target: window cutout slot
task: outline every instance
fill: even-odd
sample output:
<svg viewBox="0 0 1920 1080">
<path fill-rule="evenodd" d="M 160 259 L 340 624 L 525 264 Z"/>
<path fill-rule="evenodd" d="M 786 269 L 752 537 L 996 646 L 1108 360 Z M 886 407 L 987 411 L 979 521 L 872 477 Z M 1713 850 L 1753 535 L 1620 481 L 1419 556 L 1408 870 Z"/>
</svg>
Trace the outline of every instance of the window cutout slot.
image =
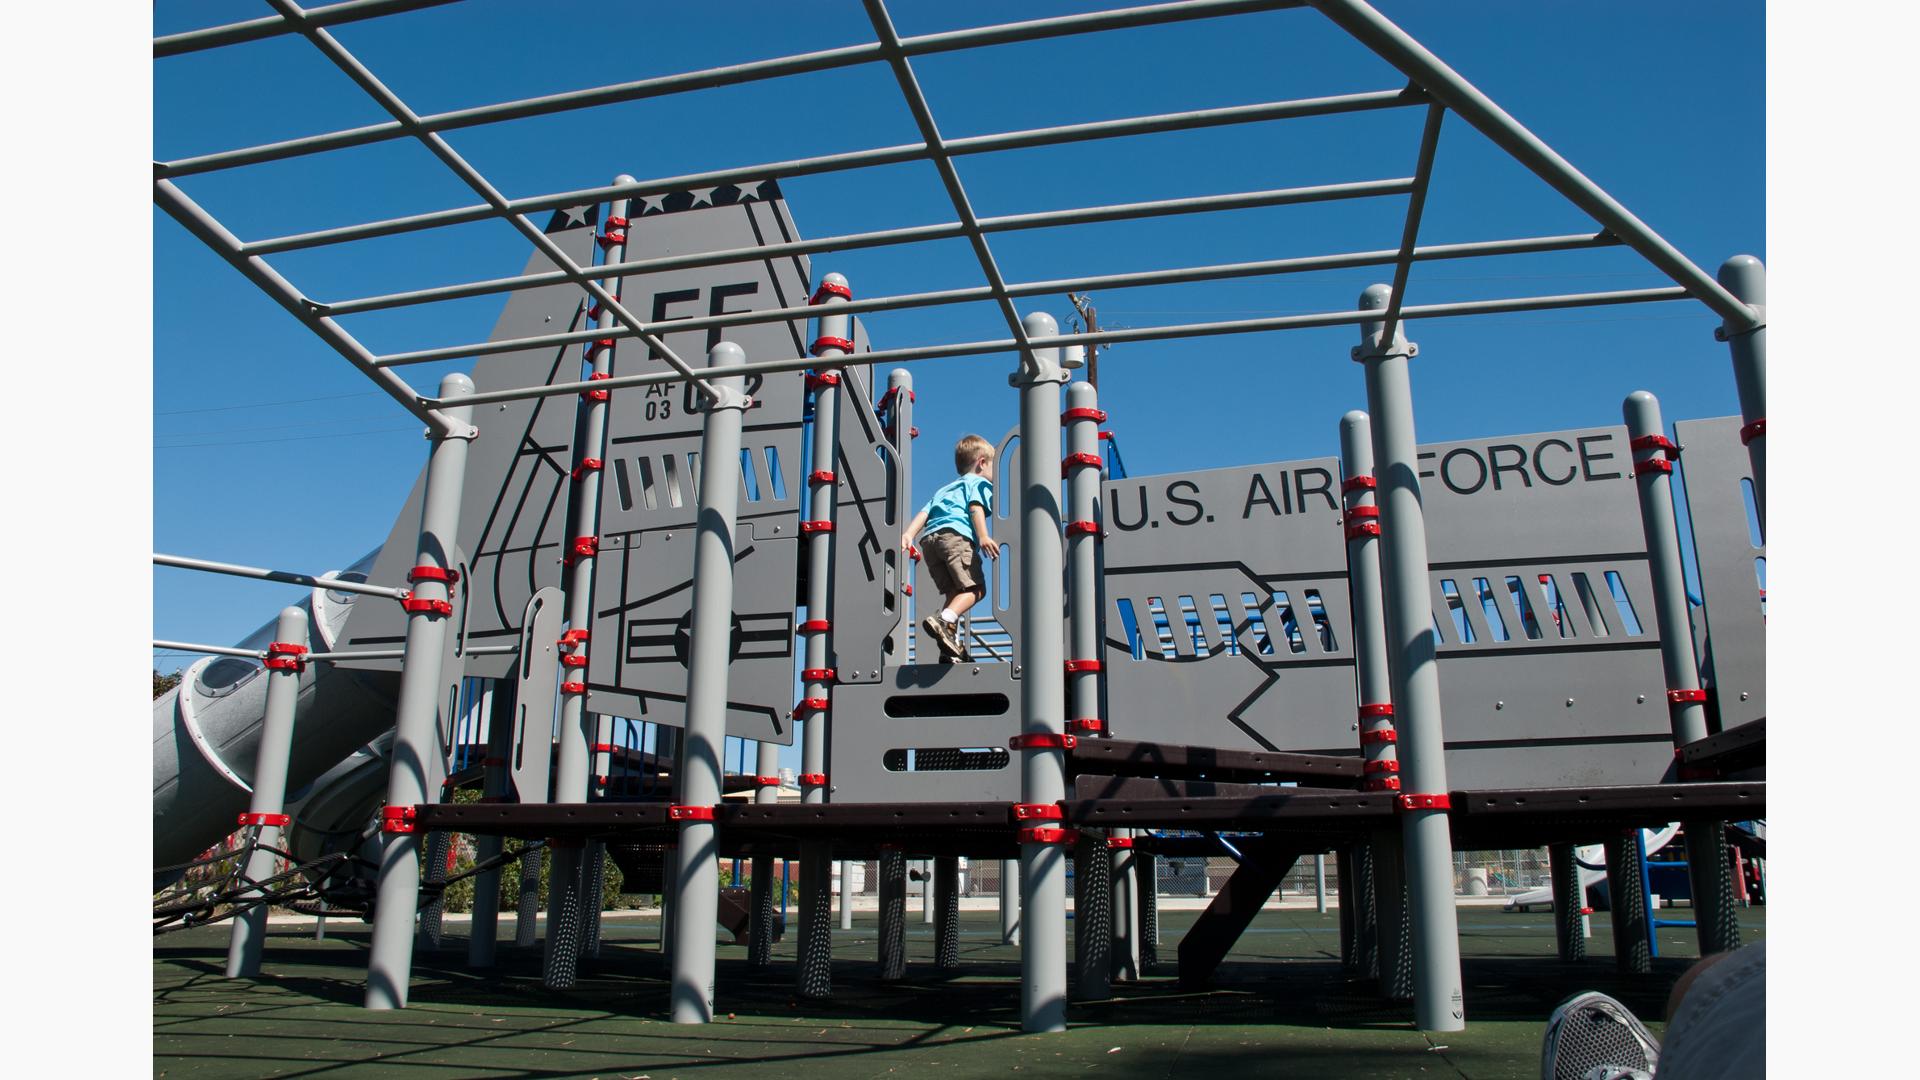
<svg viewBox="0 0 1920 1080">
<path fill-rule="evenodd" d="M 1211 606 L 1211 614 L 1225 653 L 1229 655 L 1238 655 L 1240 651 L 1240 643 L 1236 635 L 1231 614 L 1224 596 L 1220 594 L 1211 594 L 1209 598 Z"/>
<path fill-rule="evenodd" d="M 1548 574 L 1540 574 L 1539 581 L 1559 637 L 1563 639 L 1572 638 L 1576 636 L 1564 595 L 1561 591 L 1555 578 Z"/>
<path fill-rule="evenodd" d="M 1595 637 L 1603 638 L 1610 636 L 1609 625 L 1604 617 L 1603 609 L 1585 572 L 1573 572 L 1572 577 L 1576 592 Z"/>
<path fill-rule="evenodd" d="M 1443 597 L 1454 626 L 1457 640 L 1462 644 L 1473 644 L 1476 639 L 1472 626 L 1466 615 L 1462 598 L 1455 582 L 1451 579 L 1442 579 L 1440 583 Z"/>
<path fill-rule="evenodd" d="M 631 512 L 634 506 L 631 483 L 626 460 L 617 458 L 613 461 L 616 497 L 623 512 Z"/>
<path fill-rule="evenodd" d="M 1531 640 L 1538 640 L 1544 636 L 1521 579 L 1517 576 L 1507 576 L 1505 582 L 1510 596 L 1515 606 L 1524 636 Z"/>
<path fill-rule="evenodd" d="M 1004 693 L 988 693 L 914 694 L 902 694 L 888 697 L 883 706 L 885 715 L 892 718 L 994 716 L 1006 714 L 1010 707 L 1010 700 Z"/>
<path fill-rule="evenodd" d="M 1492 588 L 1488 579 L 1483 577 L 1475 577 L 1473 581 L 1476 596 L 1494 641 L 1509 641 L 1511 637 L 1500 611 Z"/>
<path fill-rule="evenodd" d="M 1270 633 L 1256 595 L 1251 592 L 1243 592 L 1240 597 L 1248 619 L 1247 628 L 1252 637 L 1255 651 L 1258 655 L 1273 655 L 1274 649 Z"/>
<path fill-rule="evenodd" d="M 641 457 L 637 461 L 641 481 L 644 504 L 647 510 L 658 510 L 658 494 L 653 473 L 651 458 Z"/>
<path fill-rule="evenodd" d="M 1005 768 L 1011 761 L 1009 750 L 1001 748 L 928 748 L 906 749 L 898 748 L 886 751 L 883 757 L 883 765 L 888 771 L 899 772 L 963 771 L 987 771 Z"/>
<path fill-rule="evenodd" d="M 1152 616 L 1162 658 L 1172 658 L 1179 655 L 1164 603 L 1160 597 L 1148 597 L 1148 609 Z"/>
<path fill-rule="evenodd" d="M 1011 575 L 1015 557 L 1013 544 L 1009 542 L 1002 542 L 1000 556 L 994 560 L 986 560 L 991 568 L 986 576 L 991 584 L 994 592 L 994 601 L 988 609 L 996 612 L 1002 612 L 1008 609 L 1011 596 Z"/>
<path fill-rule="evenodd" d="M 761 501 L 760 487 L 754 464 L 753 454 L 750 449 L 743 447 L 740 451 L 741 474 L 746 500 L 750 502 Z"/>
<path fill-rule="evenodd" d="M 763 449 L 769 484 L 773 499 L 785 501 L 788 495 L 779 458 L 778 447 L 769 444 Z"/>
<path fill-rule="evenodd" d="M 1137 661 L 1144 659 L 1143 641 L 1132 600 L 1125 597 L 1117 598 L 1116 605 L 1120 621 L 1127 639 L 1132 658 Z"/>
<path fill-rule="evenodd" d="M 669 507 L 680 507 L 684 505 L 679 473 L 679 463 L 676 456 L 669 454 L 663 456 L 663 487 L 667 496 Z M 694 456 L 690 455 L 689 460 L 691 469 Z"/>
<path fill-rule="evenodd" d="M 1757 549 L 1764 547 L 1764 539 L 1760 525 L 1752 479 L 1742 476 L 1741 481 L 1743 500 L 1751 545 Z"/>
<path fill-rule="evenodd" d="M 696 506 L 699 498 L 700 452 L 691 450 L 687 455 L 687 489 L 688 493 L 687 502 Z M 674 505 L 682 505 L 676 501 Z"/>
<path fill-rule="evenodd" d="M 1756 580 L 1758 588 L 1762 615 L 1764 620 L 1766 613 L 1766 556 L 1755 557 Z"/>
<path fill-rule="evenodd" d="M 1276 611 L 1290 651 L 1297 654 L 1306 652 L 1306 648 L 1292 603 L 1287 592 L 1277 591 L 1272 594 Z"/>
<path fill-rule="evenodd" d="M 1620 574 L 1616 571 L 1605 571 L 1606 580 L 1627 636 L 1640 636 L 1643 632 L 1632 603 Z"/>
<path fill-rule="evenodd" d="M 1211 654 L 1199 615 L 1197 605 L 1193 597 L 1182 595 L 1177 598 L 1182 616 L 1182 628 L 1189 641 L 1196 657 L 1205 658 Z"/>
<path fill-rule="evenodd" d="M 1338 649 L 1333 632 L 1330 619 L 1326 611 L 1321 594 L 1318 590 L 1306 590 L 1305 595 L 1310 613 L 1319 636 L 1323 651 L 1331 653 Z"/>
</svg>

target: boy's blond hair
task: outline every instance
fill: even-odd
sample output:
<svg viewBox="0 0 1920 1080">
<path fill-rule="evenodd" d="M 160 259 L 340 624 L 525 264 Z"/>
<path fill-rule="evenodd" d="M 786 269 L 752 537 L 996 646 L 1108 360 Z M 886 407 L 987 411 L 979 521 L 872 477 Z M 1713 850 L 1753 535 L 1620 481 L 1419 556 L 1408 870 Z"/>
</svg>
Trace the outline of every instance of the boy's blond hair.
<svg viewBox="0 0 1920 1080">
<path fill-rule="evenodd" d="M 966 474 L 971 472 L 976 461 L 983 456 L 990 458 L 994 456 L 994 446 L 981 436 L 976 434 L 969 434 L 962 437 L 955 446 L 955 464 L 957 474 Z"/>
</svg>

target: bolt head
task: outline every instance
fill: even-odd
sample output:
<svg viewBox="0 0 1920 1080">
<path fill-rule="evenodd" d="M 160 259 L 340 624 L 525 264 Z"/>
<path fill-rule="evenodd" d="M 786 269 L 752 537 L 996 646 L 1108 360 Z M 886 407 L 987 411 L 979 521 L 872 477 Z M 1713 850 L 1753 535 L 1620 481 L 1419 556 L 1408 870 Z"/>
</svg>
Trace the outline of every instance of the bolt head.
<svg viewBox="0 0 1920 1080">
<path fill-rule="evenodd" d="M 1639 694 L 1641 695 L 1636 695 L 1636 703 L 1644 703 L 1647 697 L 1643 694 Z"/>
<path fill-rule="evenodd" d="M 1495 706 L 1496 710 L 1504 710 L 1504 700 L 1501 701 L 1496 701 Z"/>
<path fill-rule="evenodd" d="M 1739 696 L 1741 701 L 1749 700 L 1750 694 L 1747 692 L 1743 692 Z"/>
<path fill-rule="evenodd" d="M 1572 707 L 1575 703 L 1575 699 L 1571 698 L 1566 698 L 1565 705 L 1568 707 Z"/>
</svg>

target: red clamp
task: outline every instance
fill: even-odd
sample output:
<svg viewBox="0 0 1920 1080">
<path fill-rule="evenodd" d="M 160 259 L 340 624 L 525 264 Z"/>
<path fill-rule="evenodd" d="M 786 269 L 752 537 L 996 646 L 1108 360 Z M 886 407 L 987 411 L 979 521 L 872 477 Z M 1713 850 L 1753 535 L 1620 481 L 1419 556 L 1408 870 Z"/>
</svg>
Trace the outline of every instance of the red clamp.
<svg viewBox="0 0 1920 1080">
<path fill-rule="evenodd" d="M 242 826 L 256 825 L 261 826 L 276 826 L 283 827 L 290 824 L 290 816 L 283 813 L 263 813 L 247 812 L 238 815 L 238 824 Z"/>
<path fill-rule="evenodd" d="M 573 469 L 571 475 L 573 480 L 581 481 L 587 473 L 602 471 L 604 465 L 603 460 L 596 458 L 583 458 L 579 464 Z"/>
<path fill-rule="evenodd" d="M 267 649 L 263 664 L 268 669 L 275 670 L 304 671 L 305 662 L 302 658 L 308 651 L 305 646 L 286 642 L 272 642 Z"/>
<path fill-rule="evenodd" d="M 380 830 L 384 833 L 411 833 L 416 832 L 417 806 L 385 806 L 381 810 L 382 825 Z"/>
<path fill-rule="evenodd" d="M 799 718 L 808 713 L 813 712 L 826 713 L 830 707 L 830 701 L 826 698 L 805 698 L 796 705 L 791 714 L 794 718 Z"/>
<path fill-rule="evenodd" d="M 828 776 L 823 773 L 804 773 L 797 777 L 798 783 L 804 787 L 828 787 Z"/>
<path fill-rule="evenodd" d="M 1666 695 L 1671 704 L 1704 703 L 1707 699 L 1707 691 L 1703 689 L 1669 689 Z"/>
<path fill-rule="evenodd" d="M 1100 672 L 1103 666 L 1101 660 L 1095 659 L 1070 659 L 1065 662 L 1065 671 L 1070 674 L 1086 672 Z"/>
<path fill-rule="evenodd" d="M 1442 794 L 1403 794 L 1397 797 L 1396 806 L 1400 811 L 1431 810 L 1451 810 L 1450 794 Z"/>
<path fill-rule="evenodd" d="M 1077 842 L 1079 835 L 1077 830 L 1047 827 L 1023 827 L 1017 830 L 1017 842 L 1024 843 L 1057 844 L 1071 846 Z"/>
<path fill-rule="evenodd" d="M 875 409 L 880 410 L 889 408 L 894 400 L 898 395 L 901 388 L 897 386 L 890 386 L 887 390 L 875 404 Z M 906 392 L 908 400 L 911 403 L 918 401 L 915 391 L 909 388 Z"/>
<path fill-rule="evenodd" d="M 589 751 L 597 753 L 611 753 L 617 750 L 617 746 L 612 743 L 592 743 Z"/>
<path fill-rule="evenodd" d="M 595 536 L 574 537 L 568 552 L 563 558 L 563 564 L 571 565 L 576 558 L 592 557 L 598 554 L 599 546 L 599 538 Z"/>
<path fill-rule="evenodd" d="M 1389 703 L 1372 703 L 1359 705 L 1358 715 L 1361 720 L 1385 718 L 1391 719 L 1395 714 L 1393 705 Z"/>
<path fill-rule="evenodd" d="M 1630 449 L 1634 451 L 1646 451 L 1650 450 L 1663 451 L 1669 458 L 1678 457 L 1682 448 L 1663 435 L 1655 434 L 1633 438 L 1630 442 Z"/>
<path fill-rule="evenodd" d="M 669 821 L 698 821 L 713 822 L 715 818 L 715 810 L 714 806 L 669 805 L 668 810 Z"/>
<path fill-rule="evenodd" d="M 606 231 L 598 238 L 598 242 L 603 249 L 626 243 L 627 236 L 625 231 L 628 225 L 628 219 L 619 217 L 609 217 L 606 222 Z"/>
<path fill-rule="evenodd" d="M 1015 821 L 1038 820 L 1049 820 L 1056 821 L 1063 820 L 1064 812 L 1057 803 L 1014 803 L 1010 809 L 1011 819 Z"/>
<path fill-rule="evenodd" d="M 777 776 L 755 776 L 755 785 L 759 787 L 769 787 L 778 788 L 781 784 L 781 779 Z"/>
<path fill-rule="evenodd" d="M 811 534 L 819 532 L 829 533 L 834 531 L 834 523 L 830 520 L 820 520 L 816 521 L 801 521 L 800 527 L 803 534 Z"/>
<path fill-rule="evenodd" d="M 911 583 L 903 583 L 902 588 L 903 595 L 910 597 L 912 596 L 914 587 Z"/>
<path fill-rule="evenodd" d="M 446 600 L 432 600 L 412 597 L 411 594 L 403 594 L 399 599 L 402 609 L 410 614 L 423 613 L 449 616 L 453 613 L 452 605 Z"/>
<path fill-rule="evenodd" d="M 1102 460 L 1097 454 L 1082 452 L 1067 454 L 1062 463 L 1061 477 L 1066 477 L 1074 466 L 1082 465 L 1098 468 L 1103 464 Z"/>
<path fill-rule="evenodd" d="M 810 619 L 800 623 L 797 629 L 799 633 L 827 632 L 831 631 L 831 621 L 824 619 Z"/>
<path fill-rule="evenodd" d="M 1355 519 L 1370 520 L 1377 520 L 1380 516 L 1380 508 L 1376 505 L 1360 505 L 1346 509 L 1346 517 L 1351 521 Z"/>
<path fill-rule="evenodd" d="M 559 658 L 562 666 L 570 668 L 579 668 L 586 667 L 589 662 L 588 656 L 583 652 L 561 654 Z"/>
<path fill-rule="evenodd" d="M 1632 475 L 1636 477 L 1653 473 L 1671 474 L 1673 470 L 1673 463 L 1669 459 L 1656 457 L 1637 462 L 1634 467 Z"/>
<path fill-rule="evenodd" d="M 1067 726 L 1070 731 L 1082 734 L 1097 734 L 1105 730 L 1105 721 L 1100 718 L 1080 718 L 1067 721 Z"/>
<path fill-rule="evenodd" d="M 853 342 L 845 338 L 823 335 L 815 340 L 810 349 L 810 356 L 819 357 L 825 349 L 832 348 L 848 354 L 852 353 L 854 348 Z"/>
<path fill-rule="evenodd" d="M 590 630 L 583 628 L 566 630 L 555 643 L 562 649 L 575 649 L 590 641 Z"/>
<path fill-rule="evenodd" d="M 819 305 L 825 302 L 825 298 L 829 296 L 837 296 L 850 301 L 852 297 L 851 287 L 828 281 L 823 281 L 809 300 L 809 305 Z"/>
<path fill-rule="evenodd" d="M 1355 475 L 1344 480 L 1342 484 L 1342 495 L 1360 491 L 1376 490 L 1378 485 L 1376 477 L 1369 475 Z"/>
<path fill-rule="evenodd" d="M 588 688 L 585 683 L 568 681 L 560 684 L 560 691 L 564 694 L 579 694 L 583 695 L 588 692 Z"/>
<path fill-rule="evenodd" d="M 1361 732 L 1360 741 L 1362 745 L 1380 743 L 1397 744 L 1397 732 L 1394 728 L 1389 727 Z"/>
<path fill-rule="evenodd" d="M 1009 747 L 1014 750 L 1045 749 L 1071 750 L 1077 743 L 1076 737 L 1070 734 L 1026 733 L 1014 736 L 1009 741 Z"/>
<path fill-rule="evenodd" d="M 1739 432 L 1741 441 L 1744 445 L 1749 445 L 1754 439 L 1765 437 L 1765 418 L 1760 418 L 1742 427 Z"/>
<path fill-rule="evenodd" d="M 590 361 L 601 351 L 615 347 L 615 338 L 602 338 L 591 342 L 586 351 L 586 357 Z"/>
<path fill-rule="evenodd" d="M 1369 520 L 1346 524 L 1344 537 L 1349 541 L 1366 538 L 1378 538 L 1382 536 L 1381 526 L 1377 521 Z"/>
<path fill-rule="evenodd" d="M 837 481 L 836 473 L 830 470 L 814 470 L 809 475 L 809 481 L 824 484 L 833 484 Z"/>
<path fill-rule="evenodd" d="M 1363 774 L 1387 773 L 1399 773 L 1401 764 L 1395 759 L 1376 759 L 1364 763 Z"/>
<path fill-rule="evenodd" d="M 1098 433 L 1098 440 L 1111 441 L 1114 437 L 1115 433 L 1110 430 L 1100 430 Z"/>
<path fill-rule="evenodd" d="M 604 389 L 582 391 L 581 395 L 583 399 L 593 402 L 607 402 L 610 398 L 611 391 Z M 611 373 L 597 372 L 588 376 L 588 381 L 598 381 L 612 378 Z"/>
<path fill-rule="evenodd" d="M 917 563 L 923 560 L 920 550 L 915 546 L 908 544 L 905 549 L 912 561 Z"/>
<path fill-rule="evenodd" d="M 1135 847 L 1135 837 L 1109 837 L 1105 846 L 1112 850 L 1129 850 Z"/>
<path fill-rule="evenodd" d="M 825 387 L 838 386 L 840 381 L 840 375 L 836 372 L 817 372 L 810 371 L 805 374 L 805 390 L 812 391 Z"/>
<path fill-rule="evenodd" d="M 424 565 L 412 567 L 408 572 L 407 579 L 410 584 L 425 580 L 443 582 L 451 591 L 459 582 L 459 572 L 455 569 L 447 569 Z"/>
<path fill-rule="evenodd" d="M 1094 408 L 1087 408 L 1082 407 L 1067 409 L 1062 415 L 1062 425 L 1075 420 L 1091 420 L 1097 423 L 1103 423 L 1110 417 L 1107 411 Z"/>
<path fill-rule="evenodd" d="M 1069 521 L 1064 528 L 1067 536 L 1085 535 L 1099 538 L 1099 527 L 1097 523 L 1092 521 Z"/>
<path fill-rule="evenodd" d="M 802 675 L 803 681 L 831 683 L 836 682 L 836 671 L 832 668 L 824 668 L 814 669 L 803 669 Z"/>
<path fill-rule="evenodd" d="M 1369 791 L 1398 791 L 1400 787 L 1399 777 L 1394 775 L 1369 777 L 1365 780 L 1362 790 Z"/>
</svg>

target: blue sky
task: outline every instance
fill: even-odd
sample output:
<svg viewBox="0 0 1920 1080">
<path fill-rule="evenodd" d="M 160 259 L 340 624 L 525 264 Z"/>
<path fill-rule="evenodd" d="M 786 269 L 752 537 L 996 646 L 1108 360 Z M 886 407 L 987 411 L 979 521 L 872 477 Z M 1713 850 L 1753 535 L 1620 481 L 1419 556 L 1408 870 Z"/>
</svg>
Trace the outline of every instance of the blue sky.
<svg viewBox="0 0 1920 1080">
<path fill-rule="evenodd" d="M 382 541 L 425 455 L 418 424 L 157 209 L 154 213 L 154 549 L 309 570 L 340 567 Z M 1379 3 L 1379 7 L 1710 272 L 1731 253 L 1765 255 L 1765 37 L 1759 4 Z M 372 69 L 421 113 L 870 40 L 859 3 L 798 5 L 463 4 L 336 30 Z M 948 136 L 1401 86 L 1404 80 L 1311 10 L 922 58 L 915 67 Z M 1619 422 L 1620 398 L 1641 387 L 1660 395 L 1669 420 L 1737 412 L 1726 349 L 1711 337 L 1718 320 L 1696 303 L 1669 304 L 1412 323 L 1419 436 L 1428 441 Z M 596 185 L 623 171 L 643 178 L 918 140 L 887 68 L 873 65 L 449 134 L 450 142 L 512 197 Z M 1102 355 L 1103 399 L 1135 475 L 1335 453 L 1339 415 L 1364 403 L 1351 328 L 1117 346 Z M 963 158 L 957 167 L 981 215 L 1411 175 L 1422 110 L 1408 109 Z M 1000 235 L 992 247 L 1010 281 L 1382 248 L 1398 243 L 1403 197 Z M 167 159 L 384 120 L 378 109 L 302 39 L 279 39 L 154 63 L 154 158 Z M 246 240 L 475 202 L 472 195 L 415 143 L 398 142 L 185 180 L 180 185 Z M 519 272 L 527 246 L 508 225 L 493 222 L 273 259 L 307 295 L 326 300 Z M 1422 243 L 1584 232 L 1594 224 L 1452 116 L 1442 138 Z M 1103 326 L 1140 326 L 1348 308 L 1377 270 L 1095 294 Z M 951 220 L 952 210 L 930 164 L 783 181 L 795 221 L 808 237 Z M 1624 249 L 1416 267 L 1408 302 L 1630 288 L 1667 283 Z M 298 590 L 173 571 L 154 572 L 155 636 L 224 643 L 250 632 Z M 918 424 L 936 444 L 973 429 L 997 437 L 1016 421 L 1006 357 L 917 363 Z M 966 243 L 816 256 L 815 271 L 840 270 L 862 296 L 975 284 L 980 274 Z M 497 297 L 350 319 L 346 324 L 378 353 L 485 338 L 502 302 Z M 976 305 L 873 316 L 869 327 L 880 348 L 1005 335 L 995 308 Z M 899 4 L 894 16 L 903 35 L 1107 6 L 1064 3 Z M 255 3 L 159 4 L 156 33 L 259 15 Z M 406 369 L 415 386 L 431 387 L 448 365 Z M 1070 321 L 1061 296 L 1027 303 Z M 917 477 L 923 495 L 945 476 Z"/>
</svg>

